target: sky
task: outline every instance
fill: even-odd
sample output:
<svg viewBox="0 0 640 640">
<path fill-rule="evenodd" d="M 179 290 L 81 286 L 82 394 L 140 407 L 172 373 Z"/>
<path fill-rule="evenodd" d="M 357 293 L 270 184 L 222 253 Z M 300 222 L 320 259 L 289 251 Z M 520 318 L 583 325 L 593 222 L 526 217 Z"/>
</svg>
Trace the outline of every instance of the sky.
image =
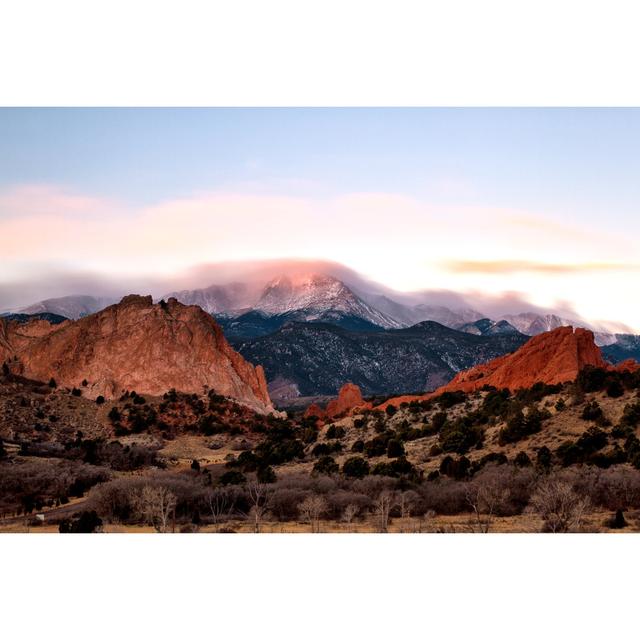
<svg viewBox="0 0 640 640">
<path fill-rule="evenodd" d="M 99 283 L 148 282 L 185 273 L 202 263 L 289 258 L 305 258 L 337 261 L 378 282 L 401 291 L 440 289 L 518 300 L 580 316 L 592 322 L 617 321 L 640 333 L 640 307 L 635 300 L 640 264 L 640 109 L 298 109 L 0 109 L 0 308 L 16 308 L 43 294 L 94 293 Z"/>
</svg>

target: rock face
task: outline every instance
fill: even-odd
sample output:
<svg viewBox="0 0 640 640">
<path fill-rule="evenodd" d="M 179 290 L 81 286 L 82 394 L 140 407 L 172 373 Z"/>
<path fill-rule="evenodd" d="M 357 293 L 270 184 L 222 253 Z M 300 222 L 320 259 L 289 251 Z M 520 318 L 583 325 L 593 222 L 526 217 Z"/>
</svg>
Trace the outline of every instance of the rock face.
<svg viewBox="0 0 640 640">
<path fill-rule="evenodd" d="M 574 380 L 581 369 L 588 365 L 604 368 L 608 367 L 595 343 L 593 333 L 585 328 L 561 327 L 554 330 L 535 336 L 513 354 L 506 355 L 458 374 L 450 383 L 441 388 L 438 392 L 457 390 L 473 391 L 486 385 L 513 390 L 532 386 L 536 382 L 555 384 Z"/>
<path fill-rule="evenodd" d="M 342 386 L 336 399 L 330 401 L 327 405 L 324 411 L 315 403 L 309 406 L 305 413 L 305 417 L 316 417 L 322 419 L 332 419 L 342 415 L 348 415 L 356 410 L 371 409 L 373 404 L 364 401 L 360 389 L 357 385 L 351 383 L 347 383 Z"/>
<path fill-rule="evenodd" d="M 342 386 L 336 399 L 330 401 L 327 405 L 325 412 L 328 417 L 332 418 L 342 414 L 349 413 L 356 409 L 362 409 L 371 408 L 371 404 L 364 401 L 360 389 L 357 385 L 351 383 L 347 383 Z"/>
<path fill-rule="evenodd" d="M 588 365 L 606 369 L 633 371 L 639 367 L 635 361 L 627 361 L 617 367 L 613 367 L 605 362 L 600 350 L 595 343 L 593 333 L 587 329 L 568 327 L 561 327 L 534 337 L 512 354 L 505 355 L 457 374 L 449 383 L 439 388 L 435 392 L 422 396 L 405 396 L 393 398 L 382 405 L 382 409 L 389 404 L 398 406 L 403 402 L 427 399 L 449 391 L 459 391 L 470 392 L 478 390 L 487 385 L 500 389 L 505 388 L 512 390 L 528 388 L 537 382 L 556 384 L 575 380 L 581 369 Z"/>
<path fill-rule="evenodd" d="M 188 393 L 202 393 L 206 388 L 239 401 L 260 412 L 272 411 L 263 370 L 250 364 L 228 344 L 215 320 L 197 306 L 185 306 L 173 299 L 161 304 L 153 304 L 151 297 L 129 295 L 118 303 L 87 317 L 54 325 L 41 320 L 24 324 L 0 322 L 0 361 L 8 361 L 15 372 L 33 379 L 47 381 L 53 377 L 59 385 L 80 387 L 83 380 L 89 381 L 84 394 L 89 397 L 104 396 L 109 398 L 129 390 L 158 396 L 171 388 Z"/>
</svg>

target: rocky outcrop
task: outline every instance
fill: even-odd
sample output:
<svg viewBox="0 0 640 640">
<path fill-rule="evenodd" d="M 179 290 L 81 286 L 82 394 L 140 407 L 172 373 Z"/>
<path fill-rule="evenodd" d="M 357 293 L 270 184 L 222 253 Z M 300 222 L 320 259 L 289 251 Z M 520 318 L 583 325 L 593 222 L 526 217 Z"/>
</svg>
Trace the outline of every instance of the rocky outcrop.
<svg viewBox="0 0 640 640">
<path fill-rule="evenodd" d="M 351 383 L 345 383 L 339 391 L 338 397 L 328 402 L 327 407 L 323 410 L 315 403 L 309 406 L 305 413 L 305 417 L 315 417 L 323 420 L 336 418 L 340 416 L 349 415 L 353 413 L 357 410 L 371 409 L 373 405 L 363 399 L 360 388 L 356 385 Z"/>
<path fill-rule="evenodd" d="M 318 404 L 314 403 L 308 406 L 304 414 L 304 418 L 313 418 L 324 419 L 326 416 L 325 412 Z"/>
<path fill-rule="evenodd" d="M 390 404 L 398 406 L 403 402 L 428 399 L 449 391 L 473 392 L 487 386 L 503 389 L 517 390 L 530 387 L 537 382 L 549 384 L 558 384 L 575 380 L 580 370 L 589 365 L 610 370 L 629 371 L 636 370 L 639 366 L 633 359 L 615 367 L 606 363 L 600 350 L 595 343 L 593 333 L 587 329 L 568 327 L 561 327 L 534 337 L 512 354 L 505 355 L 457 374 L 449 383 L 439 388 L 435 392 L 421 396 L 405 396 L 393 398 L 382 405 L 381 409 Z"/>
<path fill-rule="evenodd" d="M 365 402 L 362 396 L 360 389 L 357 385 L 351 383 L 347 383 L 342 386 L 336 399 L 330 401 L 327 405 L 325 412 L 330 419 L 340 415 L 352 413 L 355 409 L 366 409 L 372 407 L 371 403 Z"/>
<path fill-rule="evenodd" d="M 473 391 L 486 385 L 513 390 L 530 387 L 537 382 L 555 384 L 575 380 L 580 370 L 588 365 L 604 368 L 608 366 L 604 360 L 599 348 L 595 345 L 593 333 L 587 329 L 568 327 L 561 327 L 534 337 L 514 353 L 501 357 L 459 373 L 451 382 L 441 388 L 437 392 L 456 390 Z"/>
<path fill-rule="evenodd" d="M 0 329 L 0 361 L 10 361 L 12 370 L 26 377 L 46 381 L 53 377 L 59 385 L 80 387 L 83 380 L 89 381 L 84 395 L 114 397 L 127 390 L 154 395 L 159 395 L 172 388 L 183 392 L 196 393 L 211 390 L 239 401 L 260 412 L 272 411 L 263 370 L 250 364 L 228 344 L 215 320 L 198 306 L 185 306 L 173 299 L 154 305 L 150 296 L 131 295 L 97 313 L 77 320 L 54 325 L 41 320 L 25 324 L 3 323 Z"/>
</svg>

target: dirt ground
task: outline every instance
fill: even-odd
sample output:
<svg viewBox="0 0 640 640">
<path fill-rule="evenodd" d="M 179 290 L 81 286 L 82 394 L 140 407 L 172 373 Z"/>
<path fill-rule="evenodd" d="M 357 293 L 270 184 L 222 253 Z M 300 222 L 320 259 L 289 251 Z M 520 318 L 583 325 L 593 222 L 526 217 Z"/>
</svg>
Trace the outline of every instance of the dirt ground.
<svg viewBox="0 0 640 640">
<path fill-rule="evenodd" d="M 395 518 L 389 524 L 387 533 L 480 533 L 478 523 L 470 513 L 452 516 L 437 516 L 422 518 Z M 538 516 L 531 514 L 524 514 L 516 516 L 492 518 L 489 522 L 489 533 L 538 533 L 542 527 L 542 522 Z M 640 518 L 635 514 L 626 514 L 628 526 L 620 530 L 612 530 L 606 527 L 604 523 L 612 514 L 603 510 L 589 514 L 578 532 L 587 533 L 640 533 Z M 350 524 L 332 521 L 320 521 L 320 533 L 379 533 L 379 524 L 373 517 Z M 58 533 L 58 525 L 44 523 L 38 526 L 29 526 L 25 520 L 0 523 L 0 533 Z M 291 522 L 265 521 L 260 524 L 260 533 L 311 533 L 310 524 L 299 521 Z M 254 523 L 247 520 L 234 520 L 215 526 L 210 524 L 201 526 L 195 533 L 218 533 L 222 531 L 241 533 L 254 533 Z M 151 526 L 138 526 L 114 524 L 106 524 L 102 530 L 106 533 L 155 533 Z"/>
</svg>

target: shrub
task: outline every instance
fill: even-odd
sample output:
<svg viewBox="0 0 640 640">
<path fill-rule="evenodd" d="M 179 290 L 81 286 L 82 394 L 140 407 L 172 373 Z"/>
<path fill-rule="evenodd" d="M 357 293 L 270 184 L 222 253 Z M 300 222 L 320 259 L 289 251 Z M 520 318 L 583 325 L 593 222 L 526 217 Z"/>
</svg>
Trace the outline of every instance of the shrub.
<svg viewBox="0 0 640 640">
<path fill-rule="evenodd" d="M 484 431 L 481 426 L 475 423 L 472 417 L 468 415 L 457 419 L 454 423 L 446 423 L 439 433 L 439 441 L 443 451 L 464 454 L 472 447 L 479 448 L 483 441 L 484 437 Z"/>
<path fill-rule="evenodd" d="M 607 445 L 608 437 L 605 431 L 595 426 L 590 428 L 584 433 L 580 437 L 577 441 L 567 441 L 558 448 L 556 452 L 564 467 L 577 463 L 596 463 L 595 454 Z"/>
<path fill-rule="evenodd" d="M 623 410 L 623 415 L 621 419 L 621 425 L 635 428 L 640 422 L 640 401 L 630 404 L 626 404 Z"/>
<path fill-rule="evenodd" d="M 109 418 L 111 422 L 119 422 L 121 419 L 121 415 L 117 407 L 113 406 L 109 412 L 108 414 L 108 418 Z"/>
<path fill-rule="evenodd" d="M 536 464 L 540 469 L 547 470 L 551 467 L 552 461 L 552 454 L 550 450 L 547 446 L 543 446 L 538 449 L 536 456 Z"/>
<path fill-rule="evenodd" d="M 95 401 L 97 405 L 101 405 L 104 404 L 105 400 L 104 396 L 100 395 L 98 395 L 95 400 Z"/>
<path fill-rule="evenodd" d="M 386 433 L 377 436 L 371 440 L 364 442 L 364 451 L 367 457 L 376 457 L 385 455 L 387 448 L 388 442 L 390 438 L 390 433 Z"/>
<path fill-rule="evenodd" d="M 95 511 L 83 511 L 80 515 L 70 519 L 62 520 L 59 525 L 59 533 L 93 533 L 101 529 L 103 523 Z"/>
<path fill-rule="evenodd" d="M 468 477 L 471 464 L 469 460 L 466 456 L 460 456 L 456 461 L 448 454 L 441 462 L 439 470 L 440 474 L 459 480 Z"/>
<path fill-rule="evenodd" d="M 385 412 L 387 416 L 391 417 L 395 415 L 397 411 L 397 408 L 393 405 L 389 404 L 385 409 Z"/>
<path fill-rule="evenodd" d="M 424 510 L 432 510 L 439 514 L 450 515 L 458 514 L 469 510 L 469 506 L 467 498 L 467 488 L 466 483 L 456 481 L 448 478 L 444 478 L 437 476 L 437 472 L 432 472 L 432 481 L 422 485 L 419 489 L 422 499 Z"/>
<path fill-rule="evenodd" d="M 74 387 L 71 392 L 73 396 L 78 397 L 80 397 L 82 394 L 81 390 L 75 387 Z"/>
<path fill-rule="evenodd" d="M 240 485 L 246 483 L 246 478 L 242 472 L 234 470 L 224 473 L 220 478 L 220 483 L 223 485 Z"/>
<path fill-rule="evenodd" d="M 499 431 L 499 444 L 502 446 L 508 443 L 514 443 L 540 431 L 543 420 L 546 416 L 535 407 L 530 407 L 526 415 L 520 410 L 516 411 L 508 420 L 506 426 Z"/>
<path fill-rule="evenodd" d="M 444 410 L 452 407 L 465 401 L 466 399 L 466 394 L 461 391 L 455 391 L 453 392 L 445 392 L 440 395 L 437 400 L 440 407 Z"/>
<path fill-rule="evenodd" d="M 624 389 L 622 385 L 618 379 L 614 378 L 615 379 L 611 380 L 607 386 L 606 392 L 609 397 L 616 398 L 621 397 L 624 393 Z"/>
<path fill-rule="evenodd" d="M 404 445 L 400 440 L 394 439 L 389 439 L 387 446 L 387 456 L 390 458 L 398 458 L 405 455 Z"/>
<path fill-rule="evenodd" d="M 57 388 L 57 384 L 54 378 L 50 378 L 48 385 L 51 389 Z"/>
<path fill-rule="evenodd" d="M 198 460 L 194 459 L 191 464 L 191 469 L 199 472 L 201 468 L 200 464 Z"/>
<path fill-rule="evenodd" d="M 431 432 L 436 433 L 440 431 L 447 421 L 447 416 L 446 412 L 442 411 L 433 415 L 431 421 Z"/>
<path fill-rule="evenodd" d="M 607 378 L 608 373 L 605 369 L 599 368 L 590 365 L 586 365 L 579 373 L 576 379 L 576 383 L 580 390 L 586 393 L 600 391 L 604 388 Z"/>
<path fill-rule="evenodd" d="M 580 416 L 582 420 L 590 421 L 594 421 L 604 418 L 602 410 L 597 401 L 593 400 L 586 404 Z"/>
<path fill-rule="evenodd" d="M 353 443 L 351 450 L 353 452 L 362 453 L 364 450 L 364 441 L 362 440 L 358 440 Z"/>
<path fill-rule="evenodd" d="M 514 459 L 514 464 L 519 467 L 531 467 L 532 463 L 529 457 L 526 452 L 522 451 L 518 453 Z"/>
<path fill-rule="evenodd" d="M 355 456 L 347 459 L 344 463 L 342 468 L 342 472 L 345 476 L 355 478 L 362 478 L 369 474 L 370 468 L 368 461 L 360 456 Z"/>
<path fill-rule="evenodd" d="M 579 528 L 589 507 L 589 499 L 579 495 L 568 482 L 554 478 L 548 478 L 540 482 L 531 499 L 531 506 L 541 517 L 543 521 L 543 531 L 557 533 L 566 532 Z"/>
<path fill-rule="evenodd" d="M 276 482 L 277 477 L 275 472 L 271 466 L 267 466 L 265 467 L 261 467 L 257 470 L 256 477 L 258 482 L 264 484 L 271 484 Z"/>
<path fill-rule="evenodd" d="M 339 473 L 339 465 L 335 461 L 333 457 L 327 455 L 320 458 L 316 463 L 313 468 L 313 472 L 326 475 L 331 475 Z"/>
<path fill-rule="evenodd" d="M 345 435 L 345 431 L 344 427 L 332 424 L 328 428 L 326 434 L 326 439 L 342 439 Z"/>
<path fill-rule="evenodd" d="M 400 457 L 388 463 L 377 463 L 371 472 L 374 475 L 380 475 L 398 478 L 396 477 L 404 476 L 408 477 L 410 480 L 417 481 L 420 476 L 412 464 L 404 457 Z"/>
</svg>

